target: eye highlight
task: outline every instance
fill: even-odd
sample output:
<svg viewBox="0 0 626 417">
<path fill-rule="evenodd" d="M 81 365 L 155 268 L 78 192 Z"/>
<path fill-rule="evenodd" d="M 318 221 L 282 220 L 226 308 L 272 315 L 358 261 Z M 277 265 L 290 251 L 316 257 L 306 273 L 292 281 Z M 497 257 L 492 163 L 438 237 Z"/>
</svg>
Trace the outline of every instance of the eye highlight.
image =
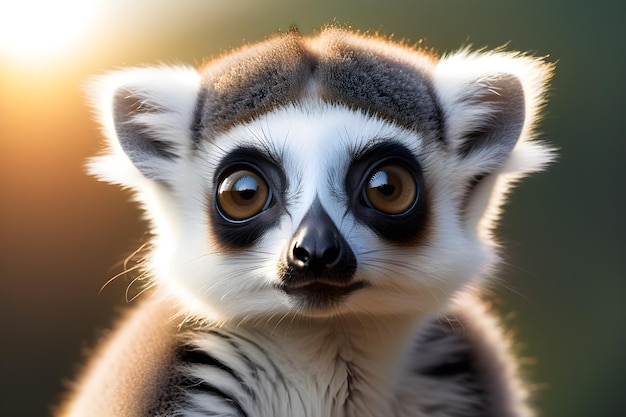
<svg viewBox="0 0 626 417">
<path fill-rule="evenodd" d="M 391 161 L 381 163 L 373 167 L 368 173 L 363 188 L 363 197 L 366 204 L 383 213 L 390 215 L 400 215 L 409 211 L 415 204 L 418 198 L 419 190 L 413 173 L 404 165 L 400 163 Z"/>
<path fill-rule="evenodd" d="M 244 165 L 234 167 L 226 171 L 219 181 L 216 194 L 216 202 L 218 210 L 225 219 L 235 222 L 242 222 L 250 219 L 267 209 L 271 201 L 271 192 L 267 182 L 261 174 L 251 166 Z"/>
</svg>

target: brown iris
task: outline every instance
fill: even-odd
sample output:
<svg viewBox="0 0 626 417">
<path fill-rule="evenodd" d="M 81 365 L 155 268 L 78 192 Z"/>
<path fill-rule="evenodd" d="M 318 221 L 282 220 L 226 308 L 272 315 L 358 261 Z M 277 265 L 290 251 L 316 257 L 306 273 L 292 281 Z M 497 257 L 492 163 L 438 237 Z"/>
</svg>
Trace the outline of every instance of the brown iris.
<svg viewBox="0 0 626 417">
<path fill-rule="evenodd" d="M 270 199 L 270 191 L 267 183 L 263 177 L 252 169 L 248 167 L 239 167 L 228 172 L 219 183 L 217 194 L 217 205 L 223 216 L 232 221 L 243 221 L 251 218 L 263 211 L 269 203 Z"/>
<path fill-rule="evenodd" d="M 375 209 L 384 213 L 392 215 L 396 215 L 404 213 L 413 207 L 417 198 L 418 191 L 415 179 L 412 173 L 403 165 L 396 163 L 384 163 L 374 168 L 370 173 L 365 186 L 365 195 L 370 205 Z"/>
</svg>

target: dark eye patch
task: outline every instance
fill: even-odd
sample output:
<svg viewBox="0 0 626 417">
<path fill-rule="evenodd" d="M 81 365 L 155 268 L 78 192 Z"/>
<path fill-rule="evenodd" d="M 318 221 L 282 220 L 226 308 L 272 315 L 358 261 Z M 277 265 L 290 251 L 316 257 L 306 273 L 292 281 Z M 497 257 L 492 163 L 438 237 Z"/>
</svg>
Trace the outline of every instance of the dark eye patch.
<svg viewBox="0 0 626 417">
<path fill-rule="evenodd" d="M 398 243 L 412 243 L 424 234 L 427 224 L 428 211 L 427 196 L 421 166 L 411 151 L 401 144 L 393 141 L 386 141 L 378 143 L 358 154 L 352 162 L 348 170 L 345 182 L 346 193 L 351 196 L 349 208 L 357 220 L 371 229 L 380 237 Z"/>
<path fill-rule="evenodd" d="M 281 212 L 284 211 L 284 192 L 287 183 L 286 178 L 275 159 L 262 150 L 251 147 L 242 147 L 231 152 L 223 158 L 215 172 L 211 189 L 207 196 L 207 209 L 213 237 L 221 247 L 232 249 L 243 249 L 251 246 L 261 238 L 266 231 L 276 225 Z"/>
</svg>

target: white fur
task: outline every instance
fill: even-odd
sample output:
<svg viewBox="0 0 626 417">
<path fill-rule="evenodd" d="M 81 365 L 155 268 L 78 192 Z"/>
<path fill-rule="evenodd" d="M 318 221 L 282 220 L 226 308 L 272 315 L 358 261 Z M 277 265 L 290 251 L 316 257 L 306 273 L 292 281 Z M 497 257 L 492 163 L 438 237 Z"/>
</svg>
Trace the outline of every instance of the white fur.
<svg viewBox="0 0 626 417">
<path fill-rule="evenodd" d="M 342 310 L 371 314 L 402 314 L 422 315 L 440 307 L 442 300 L 465 284 L 477 278 L 483 271 L 488 254 L 476 247 L 473 235 L 464 230 L 448 190 L 458 179 L 438 180 L 438 173 L 425 169 L 426 183 L 438 182 L 431 194 L 434 222 L 433 235 L 424 247 L 405 247 L 392 250 L 368 229 L 358 223 L 335 196 L 332 190 L 342 190 L 344 177 L 350 161 L 346 157 L 350 150 L 364 148 L 373 138 L 394 137 L 421 158 L 425 167 L 446 165 L 445 156 L 430 152 L 424 152 L 420 137 L 409 131 L 340 106 L 333 106 L 313 101 L 297 107 L 293 106 L 270 113 L 252 122 L 236 128 L 210 142 L 202 143 L 196 157 L 182 159 L 174 169 L 176 175 L 168 179 L 173 189 L 152 186 L 150 211 L 156 232 L 155 251 L 150 258 L 155 278 L 175 293 L 184 295 L 184 304 L 204 306 L 202 313 L 219 321 L 287 314 L 293 309 L 290 297 L 270 286 L 278 281 L 277 268 L 283 247 L 288 243 L 316 195 L 352 248 L 359 262 L 359 276 L 372 286 L 351 296 Z M 205 200 L 220 157 L 236 147 L 257 142 L 269 143 L 281 150 L 285 158 L 286 171 L 293 180 L 287 193 L 290 213 L 282 218 L 279 226 L 268 233 L 257 247 L 245 251 L 233 259 L 230 254 L 221 253 L 206 234 L 210 227 L 206 213 Z M 329 178 L 330 171 L 339 176 Z"/>
<path fill-rule="evenodd" d="M 276 266 L 280 250 L 262 248 L 282 248 L 288 242 L 316 195 L 352 246 L 359 261 L 358 273 L 372 286 L 351 297 L 344 307 L 345 311 L 366 311 L 370 314 L 408 313 L 421 315 L 442 306 L 441 301 L 464 285 L 473 282 L 493 267 L 497 257 L 492 251 L 489 231 L 496 219 L 510 180 L 543 167 L 551 158 L 550 150 L 530 140 L 543 95 L 542 87 L 549 72 L 533 59 L 506 53 L 473 53 L 465 50 L 444 58 L 434 67 L 433 82 L 446 117 L 447 135 L 453 149 L 463 136 L 489 115 L 488 106 L 470 105 L 472 95 L 481 94 L 481 80 L 498 73 L 512 74 L 520 78 L 525 90 L 527 116 L 520 140 L 497 175 L 479 186 L 464 218 L 456 211 L 468 179 L 485 169 L 488 158 L 479 153 L 463 158 L 453 152 L 443 153 L 427 149 L 418 135 L 397 126 L 338 105 L 323 104 L 314 98 L 305 103 L 277 110 L 219 136 L 213 141 L 203 141 L 194 155 L 190 129 L 196 97 L 200 82 L 198 72 L 186 67 L 133 69 L 105 77 L 98 85 L 96 102 L 109 142 L 109 153 L 90 162 L 90 171 L 101 178 L 134 188 L 151 219 L 155 236 L 154 249 L 149 266 L 157 280 L 182 297 L 184 303 L 221 322 L 230 319 L 290 313 L 292 306 L 287 296 L 269 286 L 277 280 Z M 350 150 L 363 148 L 370 140 L 389 136 L 400 141 L 416 155 L 424 168 L 434 219 L 433 235 L 425 246 L 391 250 L 368 229 L 358 224 L 333 195 L 332 190 L 341 190 Z M 235 262 L 212 246 L 206 234 L 209 229 L 204 206 L 217 163 L 222 155 L 241 144 L 261 144 L 283 150 L 287 174 L 293 179 L 303 178 L 287 191 L 291 214 L 281 219 L 280 226 L 266 235 L 258 247 L 239 255 Z M 112 96 L 121 87 L 143 99 L 150 111 L 137 114 L 131 119 L 171 145 L 181 157 L 173 161 L 159 160 L 141 168 L 174 186 L 165 188 L 142 176 L 124 153 L 115 137 L 111 111 Z M 338 174 L 328 189 L 328 176 L 331 169 Z"/>
<path fill-rule="evenodd" d="M 268 371 L 263 375 L 248 375 L 258 383 L 255 401 L 241 404 L 261 416 L 422 416 L 417 410 L 430 403 L 459 403 L 459 410 L 468 407 L 460 384 L 446 388 L 412 374 L 412 368 L 429 359 L 406 356 L 416 338 L 417 326 L 452 305 L 464 312 L 464 306 L 455 295 L 482 280 L 498 262 L 490 232 L 510 182 L 529 172 L 540 169 L 553 157 L 548 149 L 531 141 L 548 71 L 531 58 L 505 53 L 473 53 L 463 50 L 436 63 L 431 81 L 444 113 L 447 146 L 439 146 L 409 129 L 341 105 L 324 103 L 313 89 L 307 99 L 272 111 L 195 145 L 191 130 L 200 82 L 199 73 L 186 67 L 129 70 L 107 77 L 98 83 L 96 103 L 108 142 L 108 153 L 93 160 L 88 167 L 98 178 L 133 188 L 152 224 L 153 248 L 146 265 L 164 302 L 206 326 L 216 326 L 236 337 L 248 357 Z M 406 147 L 421 165 L 427 190 L 430 217 L 427 235 L 422 245 L 394 245 L 380 238 L 347 210 L 344 186 L 351 154 L 382 138 L 392 138 Z M 224 249 L 214 240 L 206 204 L 220 160 L 233 149 L 243 146 L 274 149 L 280 155 L 289 186 L 285 193 L 287 213 L 251 247 L 235 253 Z M 279 261 L 306 213 L 317 198 L 354 252 L 357 262 L 356 277 L 370 285 L 352 294 L 331 310 L 302 310 L 288 295 L 275 287 L 280 278 Z M 502 73 L 518 76 L 524 88 L 527 116 L 520 139 L 507 159 L 495 168 L 488 149 L 463 156 L 456 151 L 467 134 L 491 114 L 488 105 L 470 105 L 472 96 L 484 92 L 484 80 Z M 172 148 L 177 158 L 148 157 L 137 166 L 127 157 L 117 139 L 111 109 L 114 96 L 121 88 L 140 100 L 147 111 L 138 111 L 129 120 Z M 251 367 L 232 352 L 233 345 L 197 332 L 192 342 L 244 375 Z M 197 366 L 190 370 L 195 377 L 222 387 L 225 391 L 241 389 L 223 368 Z M 197 416 L 206 408 L 228 414 L 228 403 L 211 403 L 200 395 L 191 397 L 195 405 L 180 415 Z M 468 181 L 487 170 L 497 169 L 477 186 L 466 203 Z M 507 407 L 522 410 L 522 397 L 511 399 Z M 503 362 L 503 352 L 484 349 Z"/>
</svg>

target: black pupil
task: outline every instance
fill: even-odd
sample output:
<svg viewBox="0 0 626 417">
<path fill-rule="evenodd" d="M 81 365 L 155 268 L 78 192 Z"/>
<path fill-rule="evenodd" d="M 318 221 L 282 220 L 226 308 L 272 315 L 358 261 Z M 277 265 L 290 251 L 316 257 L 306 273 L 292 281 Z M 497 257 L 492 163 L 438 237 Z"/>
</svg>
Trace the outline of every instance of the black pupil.
<svg viewBox="0 0 626 417">
<path fill-rule="evenodd" d="M 389 184 L 385 184 L 385 185 L 378 186 L 377 189 L 383 195 L 388 197 L 393 195 L 395 191 L 395 186 Z"/>
<path fill-rule="evenodd" d="M 375 188 L 378 192 L 387 197 L 392 196 L 396 190 L 395 186 L 389 183 L 388 176 L 385 171 L 377 171 L 371 178 L 370 183 L 370 187 Z"/>
<path fill-rule="evenodd" d="M 236 181 L 234 185 L 234 191 L 238 193 L 239 197 L 244 200 L 250 200 L 254 198 L 257 192 L 258 184 L 256 180 L 250 176 L 244 176 Z"/>
</svg>

